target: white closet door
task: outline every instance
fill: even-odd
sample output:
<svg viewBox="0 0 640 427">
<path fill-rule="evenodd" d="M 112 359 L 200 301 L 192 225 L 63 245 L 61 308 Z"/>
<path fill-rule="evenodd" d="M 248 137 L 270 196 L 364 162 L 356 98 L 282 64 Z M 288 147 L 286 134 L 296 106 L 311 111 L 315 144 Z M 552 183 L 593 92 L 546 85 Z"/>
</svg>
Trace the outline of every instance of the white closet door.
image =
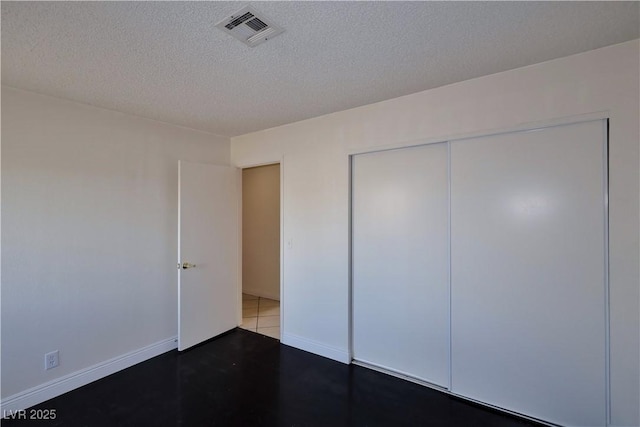
<svg viewBox="0 0 640 427">
<path fill-rule="evenodd" d="M 602 426 L 606 422 L 605 267 L 605 122 L 595 121 L 563 126 L 451 142 L 452 392 L 561 425 Z"/>
<path fill-rule="evenodd" d="M 424 380 L 448 388 L 449 364 L 448 210 L 447 156 L 446 143 L 353 156 L 353 213 L 353 343 L 354 359 Z"/>
</svg>

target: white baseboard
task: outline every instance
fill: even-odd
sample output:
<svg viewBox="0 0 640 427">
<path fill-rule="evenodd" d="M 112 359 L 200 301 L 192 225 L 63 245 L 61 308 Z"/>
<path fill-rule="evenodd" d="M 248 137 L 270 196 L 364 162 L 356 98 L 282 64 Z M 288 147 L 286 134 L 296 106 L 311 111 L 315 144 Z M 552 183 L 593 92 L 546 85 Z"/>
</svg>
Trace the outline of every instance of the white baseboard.
<svg viewBox="0 0 640 427">
<path fill-rule="evenodd" d="M 1 414 L 28 408 L 117 372 L 154 357 L 177 348 L 177 337 L 173 337 L 111 359 L 72 373 L 8 397 L 1 401 Z"/>
<path fill-rule="evenodd" d="M 286 333 L 282 333 L 281 343 L 293 347 L 306 351 L 341 362 L 347 364 L 351 363 L 351 358 L 349 352 L 345 349 L 334 347 L 298 336 Z"/>
</svg>

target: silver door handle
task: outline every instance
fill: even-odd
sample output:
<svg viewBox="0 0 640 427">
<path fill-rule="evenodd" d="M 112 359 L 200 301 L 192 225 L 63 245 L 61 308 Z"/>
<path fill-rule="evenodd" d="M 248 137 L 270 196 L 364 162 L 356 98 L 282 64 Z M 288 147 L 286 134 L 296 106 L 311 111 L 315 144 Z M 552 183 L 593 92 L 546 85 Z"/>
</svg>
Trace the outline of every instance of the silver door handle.
<svg viewBox="0 0 640 427">
<path fill-rule="evenodd" d="M 182 265 L 182 269 L 196 268 L 196 264 L 192 264 L 188 262 L 183 262 Z"/>
</svg>

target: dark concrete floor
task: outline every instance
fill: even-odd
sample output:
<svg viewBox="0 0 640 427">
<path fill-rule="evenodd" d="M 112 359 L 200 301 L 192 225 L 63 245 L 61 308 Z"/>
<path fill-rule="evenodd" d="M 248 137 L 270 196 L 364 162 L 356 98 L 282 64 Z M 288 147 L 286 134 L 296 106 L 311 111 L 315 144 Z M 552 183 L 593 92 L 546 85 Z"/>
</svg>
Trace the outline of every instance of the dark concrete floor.
<svg viewBox="0 0 640 427">
<path fill-rule="evenodd" d="M 278 340 L 247 331 L 237 329 L 183 353 L 171 351 L 41 404 L 33 409 L 55 409 L 57 419 L 46 421 L 3 420 L 2 425 L 91 426 L 394 426 L 523 426 L 536 424 L 460 400 L 422 386 L 358 366 L 346 365 L 280 344 Z"/>
</svg>

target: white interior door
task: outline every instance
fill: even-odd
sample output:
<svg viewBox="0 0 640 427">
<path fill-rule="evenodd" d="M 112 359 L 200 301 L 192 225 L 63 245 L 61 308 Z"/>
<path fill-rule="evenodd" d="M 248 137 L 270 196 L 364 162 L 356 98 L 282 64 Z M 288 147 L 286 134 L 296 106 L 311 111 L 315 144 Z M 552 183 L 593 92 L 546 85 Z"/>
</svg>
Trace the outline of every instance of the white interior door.
<svg viewBox="0 0 640 427">
<path fill-rule="evenodd" d="M 449 298 L 447 145 L 443 143 L 410 148 L 357 155 L 353 158 L 352 192 L 353 246 L 353 359 L 427 381 L 445 387 L 449 386 Z"/>
<path fill-rule="evenodd" d="M 179 161 L 179 276 L 179 330 L 178 347 L 181 351 L 231 329 L 237 326 L 238 316 L 238 199 L 238 171 L 232 167 Z"/>
<path fill-rule="evenodd" d="M 605 122 L 595 121 L 451 142 L 452 392 L 561 425 L 601 426 L 606 424 L 606 189 Z"/>
</svg>

